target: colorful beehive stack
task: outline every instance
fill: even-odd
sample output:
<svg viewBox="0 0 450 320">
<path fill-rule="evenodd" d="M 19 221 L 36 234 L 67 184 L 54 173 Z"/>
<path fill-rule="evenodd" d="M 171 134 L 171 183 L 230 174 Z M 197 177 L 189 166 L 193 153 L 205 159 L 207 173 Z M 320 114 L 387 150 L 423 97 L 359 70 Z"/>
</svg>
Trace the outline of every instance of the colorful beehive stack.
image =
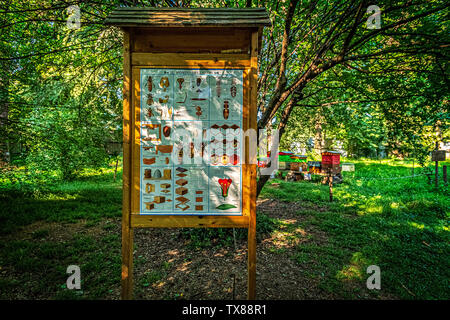
<svg viewBox="0 0 450 320">
<path fill-rule="evenodd" d="M 308 161 L 307 163 L 309 170 L 310 173 L 315 174 L 319 174 L 321 171 L 321 162 L 317 161 Z"/>
<path fill-rule="evenodd" d="M 279 154 L 279 169 L 283 170 L 300 171 L 300 167 L 301 168 L 306 170 L 306 162 L 307 156 L 303 155 L 298 155 L 288 151 L 280 151 Z"/>
<path fill-rule="evenodd" d="M 307 156 L 305 155 L 299 155 L 295 154 L 291 156 L 290 169 L 292 171 L 306 171 L 307 169 L 307 164 L 306 166 L 307 160 Z"/>
</svg>

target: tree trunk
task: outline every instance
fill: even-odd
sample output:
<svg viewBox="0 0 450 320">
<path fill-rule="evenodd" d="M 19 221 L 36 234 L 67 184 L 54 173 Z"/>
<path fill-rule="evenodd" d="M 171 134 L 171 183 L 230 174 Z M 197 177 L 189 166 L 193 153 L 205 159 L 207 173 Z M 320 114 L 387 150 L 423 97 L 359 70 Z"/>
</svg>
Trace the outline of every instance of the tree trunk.
<svg viewBox="0 0 450 320">
<path fill-rule="evenodd" d="M 324 118 L 321 114 L 317 114 L 315 125 L 315 133 L 314 148 L 316 152 L 316 153 L 321 154 L 323 151 L 325 143 L 325 134 L 323 128 Z"/>
<path fill-rule="evenodd" d="M 279 125 L 278 124 L 279 137 L 280 141 L 287 125 L 288 120 L 292 111 L 300 100 L 304 97 L 301 91 L 304 88 L 302 87 L 296 91 L 293 95 L 291 99 L 288 103 L 284 110 L 283 110 Z M 258 197 L 265 184 L 269 179 L 271 175 L 260 175 L 259 179 L 257 182 L 257 197 Z M 272 143 L 276 143 L 274 140 Z M 275 156 L 279 156 L 276 153 Z"/>
<path fill-rule="evenodd" d="M 8 137 L 8 127 L 9 105 L 9 61 L 3 61 L 0 65 L 1 69 L 0 74 L 0 162 L 5 161 L 10 163 L 10 143 Z"/>
<path fill-rule="evenodd" d="M 10 60 L 3 60 L 0 64 L 0 162 L 5 161 L 10 163 L 10 142 L 8 138 L 8 127 L 9 105 L 9 92 L 10 76 L 11 64 Z M 7 42 L 0 45 L 0 49 L 3 55 L 9 56 L 10 52 Z M 9 1 L 5 2 L 1 9 L 7 11 L 9 10 Z M 6 30 L 7 34 L 3 36 L 7 39 L 9 38 L 9 29 Z M 5 18 L 2 18 L 0 23 L 5 24 L 6 22 Z M 6 15 L 2 16 L 6 18 Z"/>
</svg>

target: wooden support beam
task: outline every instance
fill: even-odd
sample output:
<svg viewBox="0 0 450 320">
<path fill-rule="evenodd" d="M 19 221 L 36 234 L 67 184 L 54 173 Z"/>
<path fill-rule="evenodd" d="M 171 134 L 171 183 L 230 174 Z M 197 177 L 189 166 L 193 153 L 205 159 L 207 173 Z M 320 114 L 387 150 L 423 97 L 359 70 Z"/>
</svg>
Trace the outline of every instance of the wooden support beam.
<svg viewBox="0 0 450 320">
<path fill-rule="evenodd" d="M 256 154 L 249 155 L 250 179 L 250 211 L 248 233 L 248 299 L 253 301 L 256 297 Z M 257 121 L 256 117 L 257 111 L 257 98 L 258 52 L 258 30 L 252 32 L 251 41 L 251 68 L 249 76 L 250 84 L 249 111 L 249 128 L 252 129 L 257 130 Z M 249 141 L 249 143 L 258 143 L 255 141 Z M 248 148 L 250 151 L 252 148 Z"/>
<path fill-rule="evenodd" d="M 131 191 L 130 187 L 132 154 L 131 153 L 132 146 L 131 143 L 131 129 L 132 125 L 131 108 L 131 54 L 130 50 L 131 36 L 129 32 L 124 31 L 123 71 L 124 75 L 123 90 L 123 178 L 123 196 L 122 219 L 122 262 L 121 285 L 121 298 L 127 300 L 132 299 L 133 277 L 133 232 L 130 221 L 131 205 Z"/>
<path fill-rule="evenodd" d="M 249 224 L 249 218 L 246 216 L 235 216 L 231 218 L 222 216 L 202 216 L 188 215 L 184 216 L 170 215 L 151 215 L 131 214 L 131 226 L 136 227 L 170 228 L 202 228 L 206 227 L 225 228 L 247 228 Z"/>
<path fill-rule="evenodd" d="M 135 67 L 141 66 L 152 67 L 169 67 L 173 68 L 179 67 L 202 68 L 219 68 L 223 69 L 227 68 L 232 69 L 241 69 L 249 66 L 249 56 L 246 54 L 201 54 L 179 53 L 136 53 L 138 52 L 132 54 L 132 62 Z"/>
</svg>

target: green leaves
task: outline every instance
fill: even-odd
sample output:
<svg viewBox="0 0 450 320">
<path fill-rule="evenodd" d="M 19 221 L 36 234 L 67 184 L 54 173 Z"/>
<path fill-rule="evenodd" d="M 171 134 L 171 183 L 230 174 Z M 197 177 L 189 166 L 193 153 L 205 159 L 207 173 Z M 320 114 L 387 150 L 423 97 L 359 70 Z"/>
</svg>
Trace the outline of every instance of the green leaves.
<svg viewBox="0 0 450 320">
<path fill-rule="evenodd" d="M 228 210 L 234 208 L 236 208 L 236 206 L 231 204 L 222 204 L 218 206 L 217 205 L 216 209 L 223 210 Z"/>
<path fill-rule="evenodd" d="M 6 58 L 11 70 L 7 77 L 9 82 L 7 102 L 9 103 L 8 134 L 13 144 L 20 143 L 26 151 L 26 160 L 29 167 L 37 171 L 57 169 L 63 179 L 72 179 L 82 167 L 97 167 L 105 163 L 109 157 L 104 148 L 105 141 L 117 141 L 121 131 L 121 60 L 121 37 L 116 29 L 105 29 L 100 20 L 110 11 L 105 9 L 106 4 L 87 2 L 81 5 L 82 13 L 82 27 L 74 31 L 67 28 L 64 20 L 67 16 L 65 3 L 43 1 L 36 3 L 21 4 L 16 1 L 11 1 L 9 7 L 0 9 L 9 12 L 4 14 L 3 29 L 9 31 L 0 35 L 1 44 L 11 42 L 10 50 L 2 50 L 2 58 Z"/>
<path fill-rule="evenodd" d="M 440 125 L 443 137 L 448 134 L 448 71 L 449 51 L 445 44 L 450 41 L 445 10 L 436 10 L 447 5 L 444 0 L 404 4 L 400 1 L 383 1 L 376 3 L 382 9 L 382 27 L 395 26 L 377 33 L 366 28 L 366 20 L 370 14 L 365 13 L 352 34 L 357 9 L 352 2 L 301 1 L 297 4 L 290 30 L 286 65 L 287 89 L 301 79 L 304 98 L 292 112 L 282 142 L 283 148 L 290 149 L 293 142 L 307 146 L 308 139 L 315 136 L 319 118 L 323 137 L 339 140 L 356 155 L 373 155 L 382 147 L 402 155 L 425 154 L 433 143 L 428 126 Z M 0 61 L 0 102 L 3 108 L 6 100 L 9 110 L 7 128 L 0 126 L 0 135 L 13 144 L 21 144 L 29 164 L 40 170 L 57 167 L 63 177 L 72 177 L 81 166 L 97 166 L 109 158 L 102 147 L 106 141 L 121 141 L 122 38 L 119 30 L 105 27 L 101 21 L 115 6 L 123 5 L 123 1 L 86 1 L 80 3 L 82 28 L 73 30 L 66 28 L 67 3 L 59 1 L 26 2 L 13 0 L 1 6 Z M 282 92 L 274 92 L 280 68 L 280 52 L 286 20 L 286 10 L 291 2 L 263 1 L 257 3 L 270 11 L 273 27 L 265 28 L 260 61 L 259 107 L 270 108 L 270 102 L 285 99 Z M 248 1 L 229 2 L 208 1 L 190 1 L 191 7 L 245 7 Z M 278 125 L 291 95 L 287 96 L 275 116 L 276 120 L 272 125 Z M 342 54 L 343 62 L 312 75 L 308 72 L 325 67 Z M 143 5 L 167 6 L 168 3 L 143 1 Z M 346 43 L 349 50 L 343 52 Z"/>
</svg>

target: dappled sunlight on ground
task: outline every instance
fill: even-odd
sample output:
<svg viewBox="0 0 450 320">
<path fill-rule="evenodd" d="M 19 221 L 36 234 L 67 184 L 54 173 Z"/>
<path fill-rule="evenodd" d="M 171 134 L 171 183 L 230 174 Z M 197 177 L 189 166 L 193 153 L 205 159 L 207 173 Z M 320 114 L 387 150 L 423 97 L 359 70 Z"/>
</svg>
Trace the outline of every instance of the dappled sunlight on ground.
<svg viewBox="0 0 450 320">
<path fill-rule="evenodd" d="M 383 206 L 381 205 L 371 205 L 366 209 L 365 213 L 370 213 L 368 214 L 378 213 L 382 213 L 383 211 Z M 364 213 L 360 213 L 363 214 L 364 214 Z"/>
<path fill-rule="evenodd" d="M 418 229 L 421 230 L 423 230 L 425 226 L 424 224 L 420 224 L 415 222 L 408 222 L 408 225 Z"/>
<path fill-rule="evenodd" d="M 189 273 L 188 268 L 192 263 L 191 261 L 187 261 L 189 262 L 185 262 L 179 265 L 176 269 L 176 271 L 186 272 Z"/>
<path fill-rule="evenodd" d="M 299 243 L 308 239 L 308 233 L 304 229 L 297 226 L 298 219 L 278 219 L 279 223 L 278 230 L 273 231 L 271 236 L 263 240 L 263 242 L 270 243 L 273 245 L 273 249 L 278 249 L 296 246 Z"/>
<path fill-rule="evenodd" d="M 352 256 L 351 260 L 349 265 L 345 265 L 336 275 L 336 278 L 342 281 L 359 280 L 363 281 L 366 276 L 365 268 L 367 268 L 368 264 L 368 259 L 364 258 L 361 252 L 355 252 Z"/>
</svg>

